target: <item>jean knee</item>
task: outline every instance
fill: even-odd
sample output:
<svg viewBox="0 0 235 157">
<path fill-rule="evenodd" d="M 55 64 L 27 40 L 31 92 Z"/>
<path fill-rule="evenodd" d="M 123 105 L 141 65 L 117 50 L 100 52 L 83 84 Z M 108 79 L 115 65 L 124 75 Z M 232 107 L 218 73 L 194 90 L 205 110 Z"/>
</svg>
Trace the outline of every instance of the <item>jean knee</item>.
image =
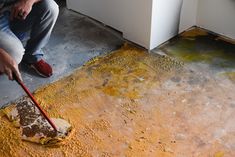
<svg viewBox="0 0 235 157">
<path fill-rule="evenodd" d="M 25 51 L 23 46 L 19 39 L 15 38 L 17 37 L 12 37 L 12 36 L 2 32 L 0 32 L 0 37 L 1 35 L 0 42 L 0 48 L 7 52 L 16 62 L 18 64 L 20 63 L 23 57 L 24 53 L 24 51 Z"/>
<path fill-rule="evenodd" d="M 59 7 L 55 1 L 53 0 L 49 0 L 45 1 L 42 1 L 46 4 L 44 4 L 45 8 L 45 10 L 47 14 L 51 19 L 55 21 L 57 18 L 59 14 Z"/>
<path fill-rule="evenodd" d="M 59 7 L 55 1 L 52 2 L 51 10 L 51 14 L 56 20 L 59 14 Z"/>
<path fill-rule="evenodd" d="M 15 47 L 15 48 L 11 53 L 12 58 L 13 57 L 17 64 L 19 64 L 22 60 L 24 53 L 25 50 L 24 50 L 23 46 L 19 46 Z"/>
</svg>

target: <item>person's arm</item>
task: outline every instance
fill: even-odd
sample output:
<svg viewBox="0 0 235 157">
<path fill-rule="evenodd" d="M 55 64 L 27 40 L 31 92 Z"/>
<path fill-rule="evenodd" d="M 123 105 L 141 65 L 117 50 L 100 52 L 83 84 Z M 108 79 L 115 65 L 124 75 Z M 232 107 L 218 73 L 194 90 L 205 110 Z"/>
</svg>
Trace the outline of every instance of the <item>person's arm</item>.
<svg viewBox="0 0 235 157">
<path fill-rule="evenodd" d="M 13 80 L 13 74 L 15 74 L 18 79 L 22 80 L 21 75 L 19 71 L 18 66 L 14 59 L 4 50 L 0 48 L 0 74 L 2 73 L 6 73 L 4 74 L 8 75 L 9 80 Z"/>
<path fill-rule="evenodd" d="M 40 1 L 41 0 L 18 0 L 13 6 L 11 12 L 11 19 L 13 20 L 15 18 L 22 19 L 22 20 L 26 19 L 26 18 L 31 11 L 32 10 L 32 6 L 36 3 Z"/>
</svg>

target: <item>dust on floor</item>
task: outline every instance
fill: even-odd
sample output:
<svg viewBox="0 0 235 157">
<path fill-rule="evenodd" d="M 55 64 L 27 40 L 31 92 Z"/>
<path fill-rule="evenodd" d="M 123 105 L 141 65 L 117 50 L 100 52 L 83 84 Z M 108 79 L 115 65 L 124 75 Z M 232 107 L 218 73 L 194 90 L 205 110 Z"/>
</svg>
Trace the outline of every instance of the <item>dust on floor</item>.
<svg viewBox="0 0 235 157">
<path fill-rule="evenodd" d="M 20 131 L 15 127 L 2 114 L 0 120 L 0 154 L 2 157 L 17 156 L 29 156 L 36 157 L 47 156 L 90 157 L 88 156 L 114 157 L 118 156 L 135 157 L 154 157 L 158 156 L 163 157 L 231 157 L 235 156 L 235 127 L 234 123 L 235 119 L 235 84 L 226 73 L 234 70 L 232 66 L 219 66 L 216 70 L 212 66 L 215 61 L 211 62 L 195 60 L 189 62 L 173 54 L 174 48 L 182 43 L 172 45 L 177 42 L 173 42 L 161 48 L 172 56 L 176 56 L 178 60 L 152 53 L 148 53 L 143 50 L 127 45 L 109 55 L 94 59 L 89 62 L 70 76 L 50 85 L 37 90 L 35 93 L 36 98 L 40 101 L 51 117 L 59 117 L 69 121 L 72 125 L 74 129 L 74 134 L 64 144 L 59 147 L 50 148 L 22 141 Z M 187 37 L 183 36 L 176 40 L 187 40 L 197 42 L 196 37 L 201 36 L 208 36 L 201 32 L 199 35 Z M 223 59 L 230 62 L 230 57 L 224 57 Z"/>
</svg>

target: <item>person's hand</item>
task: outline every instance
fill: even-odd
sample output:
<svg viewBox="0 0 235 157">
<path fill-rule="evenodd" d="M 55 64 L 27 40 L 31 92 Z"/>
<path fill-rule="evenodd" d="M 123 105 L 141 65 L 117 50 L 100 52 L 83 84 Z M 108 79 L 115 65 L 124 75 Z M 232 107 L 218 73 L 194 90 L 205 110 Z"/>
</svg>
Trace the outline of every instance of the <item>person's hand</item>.
<svg viewBox="0 0 235 157">
<path fill-rule="evenodd" d="M 13 79 L 13 75 L 14 73 L 17 78 L 22 81 L 22 78 L 18 68 L 18 66 L 14 59 L 6 52 L 2 49 L 0 49 L 0 74 L 2 73 L 6 73 L 4 74 L 8 75 L 9 80 L 13 80 L 14 78 Z"/>
<path fill-rule="evenodd" d="M 13 20 L 15 18 L 23 20 L 26 19 L 26 18 L 31 11 L 32 9 L 33 4 L 39 1 L 40 0 L 20 0 L 16 2 L 13 6 L 11 10 L 11 20 Z"/>
</svg>

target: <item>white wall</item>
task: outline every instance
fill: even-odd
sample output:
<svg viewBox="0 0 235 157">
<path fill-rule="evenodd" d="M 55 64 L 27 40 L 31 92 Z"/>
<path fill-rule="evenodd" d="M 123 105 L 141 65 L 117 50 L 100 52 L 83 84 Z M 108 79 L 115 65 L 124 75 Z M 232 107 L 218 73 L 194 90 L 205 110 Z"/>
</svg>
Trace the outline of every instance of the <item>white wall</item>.
<svg viewBox="0 0 235 157">
<path fill-rule="evenodd" d="M 152 14 L 151 33 L 151 38 L 150 49 L 152 49 L 165 42 L 176 35 L 177 35 L 179 30 L 180 14 L 183 0 L 153 0 Z"/>
<path fill-rule="evenodd" d="M 125 38 L 141 45 L 149 49 L 150 43 L 151 20 L 152 4 L 152 0 L 67 0 L 67 6 L 68 8 L 79 12 L 89 16 L 110 26 L 122 32 Z"/>
<path fill-rule="evenodd" d="M 121 20 L 122 19 L 124 20 L 119 23 L 124 27 L 122 29 L 124 38 L 125 38 L 142 46 L 148 49 L 149 49 L 150 45 L 151 25 L 152 2 L 152 0 L 114 0 L 112 1 L 117 1 L 120 3 L 122 3 L 122 7 L 118 8 L 117 15 L 119 15 Z"/>
<path fill-rule="evenodd" d="M 68 8 L 79 12 L 89 16 L 102 22 L 122 32 L 124 37 L 125 38 L 142 46 L 148 49 L 152 49 L 173 37 L 178 34 L 178 30 L 180 14 L 182 0 L 67 0 L 67 4 Z"/>
<path fill-rule="evenodd" d="M 181 32 L 191 27 L 196 25 L 229 37 L 235 39 L 235 0 L 183 0 L 183 5 L 181 11 L 182 0 L 67 0 L 67 4 L 68 8 L 92 17 L 122 32 L 125 38 L 142 46 L 148 49 L 152 49 L 176 35 L 177 35 L 178 31 Z"/>
<path fill-rule="evenodd" d="M 186 30 L 191 27 L 196 25 L 197 14 L 198 4 L 198 0 L 184 0 L 183 3 L 181 14 L 181 16 L 179 32 L 182 32 Z"/>
<path fill-rule="evenodd" d="M 197 25 L 201 27 L 226 36 L 235 39 L 235 0 L 199 0 L 198 6 Z"/>
</svg>

